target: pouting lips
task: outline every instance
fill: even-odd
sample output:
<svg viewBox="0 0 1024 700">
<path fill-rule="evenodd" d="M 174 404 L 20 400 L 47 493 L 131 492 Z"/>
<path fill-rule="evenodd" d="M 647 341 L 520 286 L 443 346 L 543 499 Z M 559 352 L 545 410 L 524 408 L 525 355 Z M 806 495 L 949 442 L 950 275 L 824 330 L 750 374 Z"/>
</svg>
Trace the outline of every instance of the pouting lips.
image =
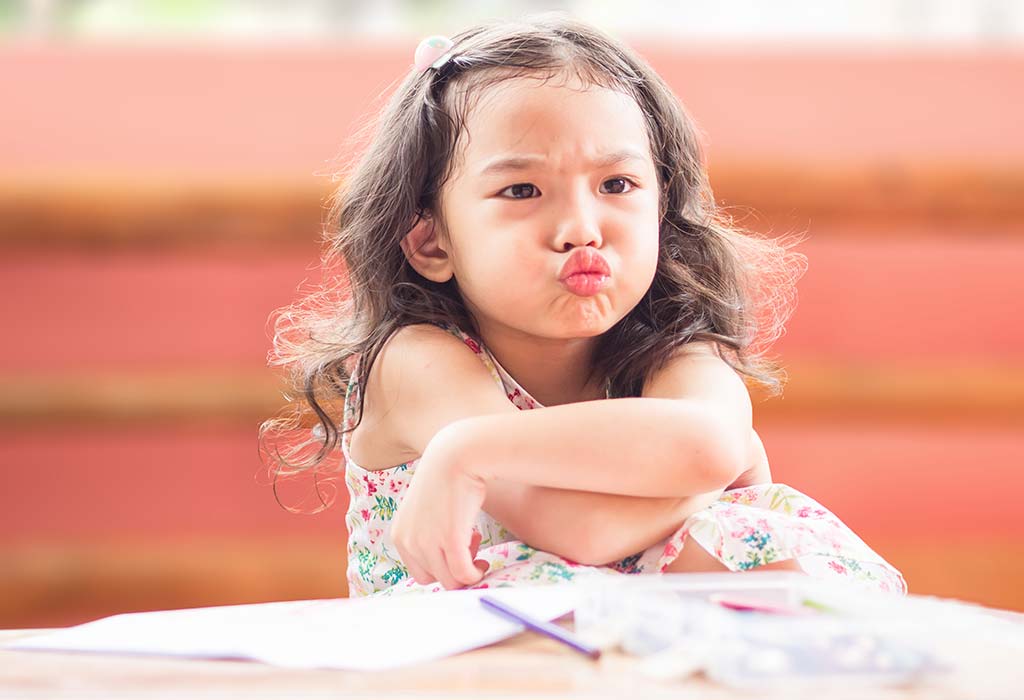
<svg viewBox="0 0 1024 700">
<path fill-rule="evenodd" d="M 585 247 L 575 249 L 561 269 L 559 280 L 563 282 L 575 275 L 593 276 L 597 279 L 610 276 L 611 272 L 608 263 L 600 253 L 593 248 Z"/>
</svg>

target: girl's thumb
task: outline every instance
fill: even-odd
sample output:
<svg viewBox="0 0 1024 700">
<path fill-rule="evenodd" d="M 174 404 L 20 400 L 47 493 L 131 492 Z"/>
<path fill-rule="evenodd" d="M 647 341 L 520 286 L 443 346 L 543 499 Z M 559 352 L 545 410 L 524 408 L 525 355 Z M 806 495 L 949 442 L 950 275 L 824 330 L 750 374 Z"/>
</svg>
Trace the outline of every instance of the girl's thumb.
<svg viewBox="0 0 1024 700">
<path fill-rule="evenodd" d="M 474 560 L 473 563 L 476 568 L 480 571 L 481 575 L 486 575 L 487 571 L 489 568 L 489 563 L 485 560 L 476 558 L 482 538 L 482 536 L 478 531 L 474 529 L 471 539 L 470 548 L 470 557 Z"/>
</svg>

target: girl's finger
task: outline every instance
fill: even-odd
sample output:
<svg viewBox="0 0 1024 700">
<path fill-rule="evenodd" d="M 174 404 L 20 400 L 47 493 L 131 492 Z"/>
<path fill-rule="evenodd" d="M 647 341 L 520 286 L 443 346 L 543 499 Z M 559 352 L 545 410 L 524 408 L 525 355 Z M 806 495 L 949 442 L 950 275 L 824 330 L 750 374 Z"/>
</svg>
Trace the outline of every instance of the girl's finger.
<svg viewBox="0 0 1024 700">
<path fill-rule="evenodd" d="M 427 570 L 419 565 L 419 563 L 409 558 L 403 557 L 403 562 L 409 572 L 410 577 L 418 584 L 425 585 L 432 583 L 436 580 Z"/>
<path fill-rule="evenodd" d="M 428 565 L 431 571 L 446 590 L 452 590 L 463 587 L 455 578 L 450 571 L 443 550 L 434 550 L 434 555 L 430 557 Z"/>
<path fill-rule="evenodd" d="M 461 547 L 457 547 L 453 550 L 445 550 L 444 554 L 450 574 L 457 581 L 459 586 L 471 585 L 477 583 L 482 577 L 482 572 L 475 565 L 472 557 L 468 548 Z"/>
<path fill-rule="evenodd" d="M 476 558 L 477 556 L 482 536 L 478 531 L 474 529 L 470 544 L 470 556 L 473 561 L 474 566 L 480 571 L 482 575 L 486 575 L 489 568 L 489 563 L 485 560 Z"/>
</svg>

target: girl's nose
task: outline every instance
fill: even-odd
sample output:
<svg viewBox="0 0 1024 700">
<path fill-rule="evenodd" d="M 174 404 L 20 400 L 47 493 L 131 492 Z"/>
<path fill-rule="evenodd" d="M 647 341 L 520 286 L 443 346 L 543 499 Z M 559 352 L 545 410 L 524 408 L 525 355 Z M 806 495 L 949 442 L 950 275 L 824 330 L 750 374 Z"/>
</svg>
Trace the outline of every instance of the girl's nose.
<svg viewBox="0 0 1024 700">
<path fill-rule="evenodd" d="M 575 247 L 586 246 L 600 247 L 603 241 L 596 213 L 596 203 L 588 200 L 588 195 L 582 194 L 574 197 L 567 207 L 562 210 L 556 225 L 556 233 L 553 247 L 559 251 L 568 251 Z"/>
</svg>

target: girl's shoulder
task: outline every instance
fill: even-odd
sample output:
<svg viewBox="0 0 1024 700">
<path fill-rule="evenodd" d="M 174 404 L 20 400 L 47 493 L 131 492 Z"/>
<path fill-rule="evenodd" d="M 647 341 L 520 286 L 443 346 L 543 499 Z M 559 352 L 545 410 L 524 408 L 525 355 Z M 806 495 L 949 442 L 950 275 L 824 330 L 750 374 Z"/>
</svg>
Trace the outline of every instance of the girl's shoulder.
<svg viewBox="0 0 1024 700">
<path fill-rule="evenodd" d="M 399 327 L 389 338 L 386 345 L 417 346 L 424 343 L 433 344 L 450 345 L 452 338 L 464 343 L 466 339 L 472 340 L 470 335 L 454 324 L 428 323 L 418 323 Z"/>
<path fill-rule="evenodd" d="M 473 338 L 456 327 L 417 324 L 401 327 L 385 343 L 370 369 L 363 395 L 364 405 L 363 419 L 353 433 L 352 442 L 355 461 L 366 460 L 365 468 L 384 468 L 419 457 L 426 445 L 436 432 L 449 423 L 467 417 L 517 409 L 508 402 L 500 383 L 481 356 L 483 350 Z"/>
<path fill-rule="evenodd" d="M 396 379 L 408 374 L 405 369 L 409 358 L 419 355 L 424 348 L 439 347 L 458 342 L 451 329 L 431 324 L 415 324 L 398 328 L 388 337 L 372 363 L 364 386 L 360 386 L 355 375 L 350 378 L 350 388 L 362 397 L 361 416 L 347 440 L 348 460 L 365 471 L 385 471 L 418 459 L 419 454 L 408 445 L 400 431 L 407 420 L 403 414 L 409 402 L 402 399 L 402 392 Z M 357 398 L 346 396 L 346 412 L 354 411 Z M 410 381 L 404 383 L 407 394 Z M 413 381 L 420 374 L 414 372 Z"/>
<path fill-rule="evenodd" d="M 417 323 L 399 327 L 391 333 L 378 352 L 370 369 L 369 385 L 376 376 L 383 374 L 390 374 L 392 369 L 402 369 L 410 363 L 416 364 L 418 359 L 432 358 L 439 353 L 443 355 L 467 356 L 467 348 L 475 354 L 484 353 L 480 343 L 470 335 L 454 324 Z"/>
<path fill-rule="evenodd" d="M 401 327 L 392 334 L 382 348 L 370 372 L 370 384 L 376 376 L 384 390 L 398 392 L 405 383 L 410 389 L 423 388 L 431 389 L 432 377 L 444 382 L 453 382 L 457 385 L 462 377 L 476 377 L 489 376 L 485 351 L 477 340 L 456 325 L 421 323 Z"/>
</svg>

